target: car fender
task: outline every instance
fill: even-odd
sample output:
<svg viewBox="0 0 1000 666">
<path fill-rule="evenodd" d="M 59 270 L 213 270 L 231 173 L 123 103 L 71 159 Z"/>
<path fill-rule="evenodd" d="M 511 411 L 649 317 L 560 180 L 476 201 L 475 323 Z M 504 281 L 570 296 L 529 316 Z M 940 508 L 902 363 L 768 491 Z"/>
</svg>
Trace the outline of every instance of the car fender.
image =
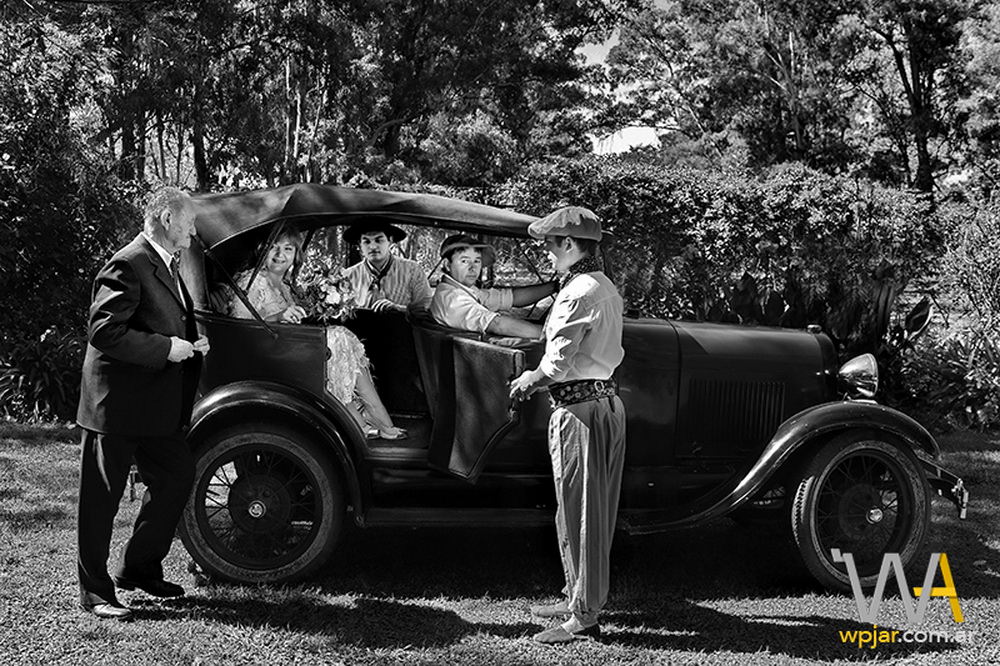
<svg viewBox="0 0 1000 666">
<path fill-rule="evenodd" d="M 919 459 L 936 459 L 940 451 L 938 444 L 930 433 L 912 418 L 898 411 L 871 401 L 842 401 L 826 403 L 811 407 L 791 417 L 780 426 L 757 461 L 728 497 L 732 508 L 745 502 L 785 465 L 792 455 L 827 435 L 847 430 L 866 429 L 886 433 L 910 446 Z"/>
<path fill-rule="evenodd" d="M 245 418 L 248 412 L 252 412 L 252 419 L 272 414 L 289 419 L 315 433 L 329 446 L 344 473 L 348 494 L 356 516 L 362 515 L 368 499 L 363 492 L 355 459 L 362 460 L 351 454 L 351 449 L 360 450 L 362 433 L 344 406 L 338 403 L 324 403 L 309 393 L 281 384 L 262 381 L 239 381 L 217 387 L 202 397 L 195 406 L 187 436 L 189 441 L 196 441 L 213 428 L 221 427 Z"/>
<path fill-rule="evenodd" d="M 939 447 L 929 432 L 913 419 L 895 410 L 871 401 L 840 401 L 820 404 L 806 409 L 794 415 L 781 424 L 759 457 L 734 485 L 726 485 L 707 495 L 682 515 L 672 513 L 659 517 L 651 515 L 639 520 L 627 520 L 624 530 L 639 534 L 693 526 L 722 516 L 747 502 L 796 454 L 838 432 L 857 429 L 866 429 L 885 433 L 910 446 L 919 460 L 926 464 L 938 457 Z"/>
</svg>

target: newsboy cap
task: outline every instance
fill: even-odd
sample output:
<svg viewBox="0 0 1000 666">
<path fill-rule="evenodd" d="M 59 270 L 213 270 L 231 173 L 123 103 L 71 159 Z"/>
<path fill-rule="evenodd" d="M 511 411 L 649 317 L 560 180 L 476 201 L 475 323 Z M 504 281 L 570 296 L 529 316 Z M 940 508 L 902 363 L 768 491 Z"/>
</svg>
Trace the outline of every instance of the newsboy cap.
<svg viewBox="0 0 1000 666">
<path fill-rule="evenodd" d="M 496 254 L 494 248 L 490 245 L 482 242 L 470 235 L 466 234 L 456 234 L 446 238 L 442 243 L 440 250 L 440 256 L 445 259 L 453 252 L 460 249 L 471 248 L 481 251 L 483 266 L 491 266 L 495 261 Z"/>
<path fill-rule="evenodd" d="M 567 236 L 580 239 L 589 239 L 601 242 L 603 236 L 610 235 L 609 232 L 602 232 L 600 221 L 596 215 L 589 209 L 577 206 L 566 206 L 556 210 L 545 217 L 530 224 L 528 228 L 529 235 L 534 238 L 542 239 L 548 236 Z"/>
<path fill-rule="evenodd" d="M 407 234 L 400 228 L 390 223 L 380 220 L 366 221 L 356 222 L 352 224 L 344 231 L 343 236 L 344 240 L 351 244 L 356 244 L 360 242 L 361 235 L 365 234 L 383 232 L 391 242 L 398 242 L 404 239 Z"/>
</svg>

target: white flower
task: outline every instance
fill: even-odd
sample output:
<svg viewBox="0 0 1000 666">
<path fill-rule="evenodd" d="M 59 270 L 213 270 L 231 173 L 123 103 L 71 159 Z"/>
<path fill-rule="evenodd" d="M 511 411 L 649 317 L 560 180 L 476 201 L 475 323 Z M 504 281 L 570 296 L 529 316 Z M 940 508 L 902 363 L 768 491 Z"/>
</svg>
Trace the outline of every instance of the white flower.
<svg viewBox="0 0 1000 666">
<path fill-rule="evenodd" d="M 339 292 L 335 290 L 331 290 L 326 293 L 324 298 L 324 302 L 330 305 L 336 305 L 341 302 L 342 298 Z"/>
</svg>

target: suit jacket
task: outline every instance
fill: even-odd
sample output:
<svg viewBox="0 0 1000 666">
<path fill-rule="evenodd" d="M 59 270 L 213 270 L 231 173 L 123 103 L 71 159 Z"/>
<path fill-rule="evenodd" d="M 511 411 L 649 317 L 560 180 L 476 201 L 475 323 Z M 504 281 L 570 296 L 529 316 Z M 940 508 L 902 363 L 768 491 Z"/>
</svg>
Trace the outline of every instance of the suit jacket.
<svg viewBox="0 0 1000 666">
<path fill-rule="evenodd" d="M 94 283 L 92 304 L 89 313 L 88 343 L 82 373 L 81 395 L 77 416 L 77 423 L 87 429 L 106 434 L 141 436 L 163 436 L 175 434 L 189 423 L 198 381 L 201 359 L 199 354 L 181 363 L 167 362 L 171 335 L 194 341 L 198 337 L 190 298 L 180 292 L 168 269 L 147 239 L 141 235 L 117 252 L 101 270 Z"/>
</svg>

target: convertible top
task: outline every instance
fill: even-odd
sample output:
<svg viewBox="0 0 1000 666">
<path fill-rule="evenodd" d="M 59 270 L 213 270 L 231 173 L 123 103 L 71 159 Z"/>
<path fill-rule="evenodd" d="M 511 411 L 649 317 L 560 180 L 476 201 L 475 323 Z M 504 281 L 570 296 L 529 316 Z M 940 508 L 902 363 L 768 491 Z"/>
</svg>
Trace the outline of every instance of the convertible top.
<svg viewBox="0 0 1000 666">
<path fill-rule="evenodd" d="M 357 222 L 382 220 L 422 226 L 439 226 L 464 231 L 480 232 L 503 236 L 527 237 L 527 226 L 538 218 L 512 211 L 436 195 L 359 189 L 317 184 L 295 184 L 277 188 L 244 192 L 194 195 L 197 233 L 208 248 L 215 248 L 231 239 L 279 220 L 294 221 L 301 227 L 316 227 Z"/>
</svg>

